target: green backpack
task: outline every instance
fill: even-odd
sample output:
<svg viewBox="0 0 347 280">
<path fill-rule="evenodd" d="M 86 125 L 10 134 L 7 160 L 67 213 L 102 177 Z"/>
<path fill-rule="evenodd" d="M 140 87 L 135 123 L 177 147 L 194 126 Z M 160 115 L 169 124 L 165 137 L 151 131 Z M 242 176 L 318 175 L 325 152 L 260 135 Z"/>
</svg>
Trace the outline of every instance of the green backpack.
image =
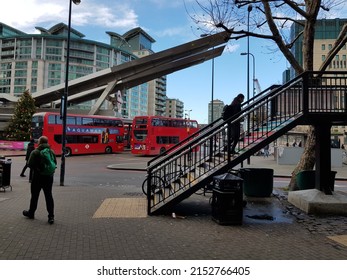
<svg viewBox="0 0 347 280">
<path fill-rule="evenodd" d="M 56 163 L 55 162 L 53 153 L 50 148 L 44 148 L 44 149 L 40 151 L 41 159 L 41 167 L 40 174 L 43 175 L 53 175 L 55 171 L 56 167 Z"/>
</svg>

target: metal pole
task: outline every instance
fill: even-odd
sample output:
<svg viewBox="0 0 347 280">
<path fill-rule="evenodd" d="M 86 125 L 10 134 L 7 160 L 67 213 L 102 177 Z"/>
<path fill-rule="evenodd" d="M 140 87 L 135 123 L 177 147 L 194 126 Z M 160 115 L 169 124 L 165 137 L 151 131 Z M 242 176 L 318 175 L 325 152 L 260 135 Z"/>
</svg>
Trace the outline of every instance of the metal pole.
<svg viewBox="0 0 347 280">
<path fill-rule="evenodd" d="M 61 103 L 60 116 L 62 120 L 62 144 L 61 165 L 60 182 L 60 186 L 64 186 L 65 168 L 65 161 L 66 137 L 67 115 L 67 105 L 68 91 L 69 69 L 69 62 L 70 44 L 71 22 L 71 18 L 72 2 L 74 2 L 77 6 L 81 1 L 79 0 L 69 0 L 69 4 L 68 25 L 67 46 L 66 57 L 65 82 L 65 85 L 64 92 L 61 98 Z"/>
<path fill-rule="evenodd" d="M 250 43 L 249 34 L 247 37 L 247 102 L 249 99 L 249 67 L 249 55 L 250 47 Z M 249 33 L 249 28 L 250 14 L 251 9 L 252 11 L 252 7 L 250 4 L 248 7 L 247 28 L 247 32 Z"/>
<path fill-rule="evenodd" d="M 255 57 L 252 53 L 248 53 L 244 52 L 245 53 L 241 53 L 241 55 L 251 55 L 253 60 L 253 98 L 254 96 L 256 91 L 255 80 L 256 80 L 255 75 Z"/>
<path fill-rule="evenodd" d="M 249 101 L 249 62 L 250 48 L 249 35 L 248 33 L 247 40 L 247 101 Z M 252 9 L 252 5 L 250 3 L 248 6 L 248 17 L 247 30 L 249 34 L 249 27 L 250 13 Z M 248 113 L 247 124 L 247 131 L 251 130 L 250 129 L 250 116 Z M 247 163 L 250 164 L 250 158 L 247 158 Z"/>
<path fill-rule="evenodd" d="M 255 94 L 255 56 L 251 53 L 248 54 L 251 55 L 253 60 L 253 98 Z"/>
<path fill-rule="evenodd" d="M 255 81 L 255 75 L 256 77 L 255 72 L 255 58 L 253 54 L 252 53 L 253 61 L 253 98 L 256 94 Z"/>
<path fill-rule="evenodd" d="M 212 72 L 211 81 L 212 79 L 211 86 L 211 124 L 214 120 L 214 115 L 213 117 L 214 109 L 213 111 L 214 95 L 214 58 L 212 58 Z"/>
</svg>

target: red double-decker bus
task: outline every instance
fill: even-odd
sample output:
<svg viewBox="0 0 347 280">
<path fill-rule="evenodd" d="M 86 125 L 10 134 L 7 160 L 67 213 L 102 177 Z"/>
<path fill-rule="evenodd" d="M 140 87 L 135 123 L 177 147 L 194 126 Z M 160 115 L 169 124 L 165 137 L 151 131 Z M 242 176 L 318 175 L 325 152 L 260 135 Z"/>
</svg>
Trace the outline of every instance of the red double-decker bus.
<svg viewBox="0 0 347 280">
<path fill-rule="evenodd" d="M 156 116 L 136 116 L 133 120 L 132 128 L 131 149 L 132 154 L 143 155 L 156 155 L 164 153 L 168 149 L 197 131 L 198 131 L 198 122 L 195 120 L 182 119 Z"/>
<path fill-rule="evenodd" d="M 124 127 L 124 138 L 123 136 L 124 144 L 124 150 L 130 150 L 131 144 L 131 137 L 132 123 L 132 119 L 126 118 L 122 118 L 123 123 Z"/>
<path fill-rule="evenodd" d="M 88 154 L 107 153 L 122 152 L 124 149 L 123 135 L 124 137 L 124 126 L 122 120 L 119 118 L 103 116 L 68 114 L 66 121 L 66 144 L 65 155 L 68 156 L 73 155 Z M 36 142 L 40 136 L 44 135 L 48 137 L 51 147 L 57 155 L 61 155 L 62 151 L 62 120 L 59 113 L 44 112 L 40 113 L 35 113 L 32 118 L 32 137 Z"/>
</svg>

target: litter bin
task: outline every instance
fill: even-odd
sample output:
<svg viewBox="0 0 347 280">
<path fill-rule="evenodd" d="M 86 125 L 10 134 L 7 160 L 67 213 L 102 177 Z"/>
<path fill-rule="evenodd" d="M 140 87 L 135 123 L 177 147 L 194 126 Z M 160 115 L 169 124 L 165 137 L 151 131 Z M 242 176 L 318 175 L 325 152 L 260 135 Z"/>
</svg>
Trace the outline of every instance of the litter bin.
<svg viewBox="0 0 347 280">
<path fill-rule="evenodd" d="M 304 171 L 300 171 L 296 176 L 296 180 L 299 190 L 315 189 L 315 170 L 302 170 Z M 332 191 L 334 191 L 335 177 L 337 172 L 335 171 L 330 171 L 328 186 Z"/>
<path fill-rule="evenodd" d="M 1 178 L 1 188 L 6 189 L 4 188 L 11 187 L 12 189 L 10 181 L 11 179 L 11 168 L 12 160 L 10 159 L 1 158 L 0 160 Z"/>
<path fill-rule="evenodd" d="M 243 218 L 243 180 L 237 176 L 227 173 L 218 176 L 214 176 L 214 180 L 212 200 L 212 219 L 219 224 L 225 225 L 232 224 L 241 225 Z"/>
<path fill-rule="evenodd" d="M 273 176 L 274 172 L 273 169 L 263 168 L 240 168 L 239 171 L 239 175 L 244 181 L 243 187 L 244 189 L 244 195 L 252 197 L 268 197 L 272 194 L 273 190 Z"/>
</svg>

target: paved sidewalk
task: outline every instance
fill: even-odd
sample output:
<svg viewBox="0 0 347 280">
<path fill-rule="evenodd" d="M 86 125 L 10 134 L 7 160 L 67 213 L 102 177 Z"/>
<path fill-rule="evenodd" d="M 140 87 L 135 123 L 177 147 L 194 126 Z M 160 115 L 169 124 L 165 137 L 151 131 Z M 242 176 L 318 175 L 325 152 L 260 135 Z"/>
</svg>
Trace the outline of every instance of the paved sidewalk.
<svg viewBox="0 0 347 280">
<path fill-rule="evenodd" d="M 342 216 L 324 217 L 309 216 L 289 204 L 286 199 L 286 193 L 282 187 L 275 187 L 273 196 L 269 198 L 247 198 L 248 202 L 243 214 L 243 224 L 239 226 L 221 226 L 211 219 L 210 195 L 206 196 L 195 194 L 178 205 L 173 209 L 176 219 L 172 215 L 150 216 L 143 215 L 144 196 L 140 193 L 131 193 L 127 196 L 116 196 L 112 188 L 76 186 L 54 188 L 54 195 L 56 202 L 56 222 L 52 225 L 48 224 L 42 194 L 35 220 L 28 220 L 20 214 L 28 205 L 28 184 L 18 177 L 12 176 L 13 191 L 0 192 L 0 211 L 1 215 L 0 228 L 0 259 L 5 260 L 48 259 L 57 260 L 92 259 L 151 260 L 190 259 L 223 260 L 234 259 L 257 260 L 261 259 L 272 260 L 298 259 L 329 260 L 347 260 L 347 218 Z M 251 166 L 269 167 L 274 166 L 276 175 L 289 175 L 291 167 L 284 168 L 276 166 L 272 159 L 252 158 Z M 121 160 L 128 158 L 127 164 L 129 168 L 145 168 L 148 158 L 136 158 L 124 155 Z M 116 211 L 128 206 L 130 202 L 141 208 L 121 213 Z M 343 166 L 337 173 L 345 177 L 345 171 Z M 287 179 L 278 177 L 274 182 L 277 186 L 279 182 Z M 120 203 L 124 203 L 125 207 L 119 207 Z"/>
</svg>

